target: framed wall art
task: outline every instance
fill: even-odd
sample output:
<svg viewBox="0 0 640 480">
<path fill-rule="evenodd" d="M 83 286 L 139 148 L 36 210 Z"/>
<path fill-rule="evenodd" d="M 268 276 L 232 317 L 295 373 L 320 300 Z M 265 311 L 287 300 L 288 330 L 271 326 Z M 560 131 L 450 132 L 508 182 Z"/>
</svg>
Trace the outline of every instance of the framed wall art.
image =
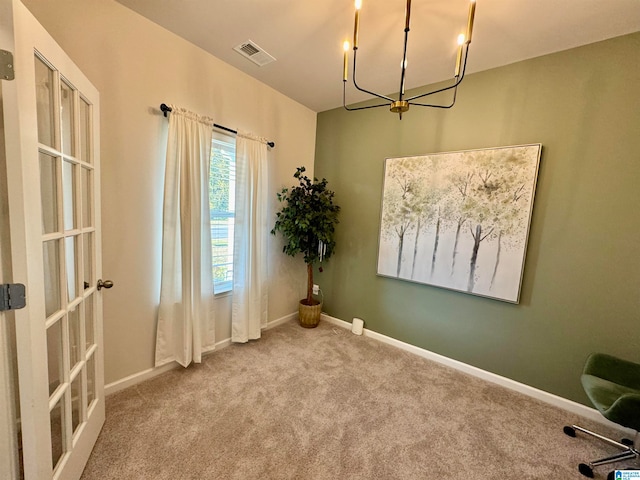
<svg viewBox="0 0 640 480">
<path fill-rule="evenodd" d="M 378 275 L 436 286 L 514 303 L 519 303 L 520 292 L 542 144 L 527 145 L 431 154 L 410 157 L 386 158 L 385 164 L 377 270 Z"/>
</svg>

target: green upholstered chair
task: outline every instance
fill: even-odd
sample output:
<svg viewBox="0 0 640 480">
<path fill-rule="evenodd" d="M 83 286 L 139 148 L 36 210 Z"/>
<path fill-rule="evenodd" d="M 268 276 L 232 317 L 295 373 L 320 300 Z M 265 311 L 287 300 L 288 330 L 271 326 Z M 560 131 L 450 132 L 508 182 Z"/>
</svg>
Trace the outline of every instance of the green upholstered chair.
<svg viewBox="0 0 640 480">
<path fill-rule="evenodd" d="M 593 467 L 612 463 L 624 460 L 636 459 L 640 456 L 638 436 L 640 429 L 640 364 L 635 363 L 604 354 L 594 352 L 587 360 L 581 378 L 581 382 L 590 400 L 605 418 L 622 426 L 636 431 L 635 446 L 634 441 L 623 439 L 621 443 L 575 425 L 564 427 L 564 433 L 575 438 L 577 432 L 585 433 L 621 450 L 621 452 L 611 456 L 579 465 L 579 472 L 588 477 L 593 478 Z"/>
</svg>

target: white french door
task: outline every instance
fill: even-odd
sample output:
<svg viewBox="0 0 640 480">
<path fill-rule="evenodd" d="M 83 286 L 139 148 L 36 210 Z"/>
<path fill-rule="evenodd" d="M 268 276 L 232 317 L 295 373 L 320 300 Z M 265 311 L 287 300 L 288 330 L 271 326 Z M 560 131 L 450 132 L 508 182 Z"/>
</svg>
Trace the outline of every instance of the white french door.
<svg viewBox="0 0 640 480">
<path fill-rule="evenodd" d="M 0 48 L 13 53 L 14 80 L 1 79 L 4 123 L 11 268 L 12 282 L 26 284 L 27 307 L 14 312 L 19 400 L 19 428 L 21 438 L 24 476 L 25 480 L 78 479 L 105 420 L 104 395 L 101 292 L 98 286 L 101 271 L 99 186 L 99 96 L 96 89 L 18 0 L 0 0 Z"/>
</svg>

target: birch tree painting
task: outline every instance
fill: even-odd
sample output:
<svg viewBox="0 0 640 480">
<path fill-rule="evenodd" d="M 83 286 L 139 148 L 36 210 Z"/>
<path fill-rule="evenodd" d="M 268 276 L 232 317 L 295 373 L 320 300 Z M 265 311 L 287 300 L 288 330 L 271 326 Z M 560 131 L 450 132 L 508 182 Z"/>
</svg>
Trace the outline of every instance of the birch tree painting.
<svg viewBox="0 0 640 480">
<path fill-rule="evenodd" d="M 383 194 L 377 273 L 381 275 L 442 287 L 511 302 L 518 303 L 541 148 L 540 144 L 478 150 L 432 154 L 421 156 L 386 159 Z"/>
</svg>

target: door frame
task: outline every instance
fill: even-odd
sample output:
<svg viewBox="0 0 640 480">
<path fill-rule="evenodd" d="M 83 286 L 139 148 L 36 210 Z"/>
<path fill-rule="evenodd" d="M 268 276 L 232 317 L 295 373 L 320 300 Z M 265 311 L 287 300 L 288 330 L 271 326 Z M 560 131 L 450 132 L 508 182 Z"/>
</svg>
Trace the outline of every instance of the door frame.
<svg viewBox="0 0 640 480">
<path fill-rule="evenodd" d="M 15 352 L 14 347 L 15 338 L 13 325 L 15 321 L 13 311 L 0 312 L 0 436 L 0 471 L 6 472 L 9 480 L 16 480 L 20 477 L 19 446 L 17 427 L 17 399 L 16 395 L 17 373 L 14 361 Z M 9 228 L 7 182 L 7 157 L 5 145 L 3 94 L 11 80 L 0 79 L 0 258 L 0 283 L 12 283 L 11 267 L 10 234 Z M 13 28 L 5 28 L 4 23 L 0 29 L 0 49 L 14 52 L 14 39 Z M 0 3 L 0 18 L 13 19 L 13 7 L 11 2 L 3 0 Z"/>
<path fill-rule="evenodd" d="M 18 480 L 20 471 L 18 435 L 17 428 L 17 398 L 16 394 L 17 372 L 15 364 L 15 348 L 14 316 L 12 311 L 1 311 L 0 316 L 0 472 L 5 472 L 9 480 Z M 0 80 L 0 284 L 12 282 L 10 259 L 11 255 L 9 238 L 8 217 L 6 162 L 2 100 L 3 84 L 9 80 Z M 0 5 L 0 15 L 7 15 L 6 11 Z M 0 39 L 0 49 L 3 44 Z"/>
<path fill-rule="evenodd" d="M 13 114 L 16 110 L 14 103 L 17 93 L 17 86 L 15 80 L 0 79 L 2 91 L 2 101 L 3 129 L 2 136 L 3 150 L 1 154 L 4 155 L 2 166 L 6 188 L 2 201 L 8 202 L 17 195 L 23 195 L 22 186 L 13 184 L 9 179 L 14 178 L 16 167 L 8 160 L 20 154 L 22 145 L 16 142 L 6 141 L 7 136 L 19 128 L 19 119 Z M 8 427 L 7 435 L 1 440 L 6 443 L 10 450 L 7 454 L 15 456 L 13 460 L 7 456 L 3 456 L 2 462 L 10 468 L 11 478 L 18 478 L 20 466 L 18 461 L 17 426 L 17 418 L 14 392 L 15 382 L 8 362 L 7 366 L 2 369 L 3 394 L 0 400 L 3 413 L 3 428 Z M 3 218 L 0 226 L 2 238 L 1 240 L 5 255 L 8 249 L 10 254 L 8 262 L 6 256 L 2 258 L 3 263 L 0 267 L 0 274 L 2 281 L 7 283 L 15 281 L 13 277 L 14 268 L 13 251 L 10 247 L 13 242 L 24 240 L 18 235 L 12 235 L 23 219 L 18 218 L 13 223 L 7 213 L 7 218 Z M 14 16 L 14 3 L 10 0 L 0 0 L 0 49 L 15 53 Z M 3 361 L 11 358 L 14 345 L 8 334 L 9 329 L 8 322 L 16 322 L 19 317 L 24 323 L 26 315 L 16 315 L 17 311 L 0 312 L 0 321 L 2 321 L 2 337 L 0 341 L 0 352 Z M 24 257 L 19 260 L 23 263 L 27 260 Z M 36 449 L 41 447 L 33 445 Z"/>
</svg>

